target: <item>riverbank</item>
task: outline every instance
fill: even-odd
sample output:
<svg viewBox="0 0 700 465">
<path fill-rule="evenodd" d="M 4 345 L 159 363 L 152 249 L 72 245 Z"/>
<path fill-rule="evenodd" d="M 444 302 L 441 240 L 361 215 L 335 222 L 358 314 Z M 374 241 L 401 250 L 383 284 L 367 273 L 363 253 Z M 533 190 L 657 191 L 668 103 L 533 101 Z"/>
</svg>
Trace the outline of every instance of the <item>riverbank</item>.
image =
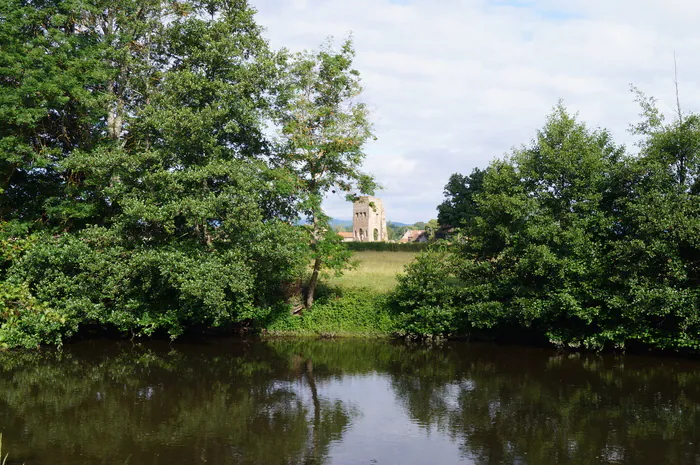
<svg viewBox="0 0 700 465">
<path fill-rule="evenodd" d="M 298 314 L 291 314 L 287 309 L 283 309 L 270 317 L 263 325 L 262 334 L 268 336 L 302 336 L 325 337 L 388 337 L 397 330 L 395 318 L 386 302 L 386 295 L 367 288 L 334 288 L 322 288 L 318 299 L 313 307 Z"/>
<path fill-rule="evenodd" d="M 388 303 L 388 295 L 397 283 L 396 277 L 416 256 L 418 252 L 368 251 L 360 251 L 352 253 L 356 266 L 341 276 L 326 276 L 321 280 L 314 306 L 297 314 L 291 314 L 287 308 L 274 313 L 263 323 L 262 334 L 266 336 L 340 337 L 365 338 L 389 337 L 398 331 L 397 316 L 392 312 Z"/>
<path fill-rule="evenodd" d="M 355 251 L 352 256 L 358 266 L 339 277 L 326 276 L 321 279 L 314 307 L 293 314 L 289 305 L 280 305 L 268 310 L 260 309 L 257 317 L 246 322 L 214 327 L 206 326 L 188 327 L 181 335 L 182 340 L 203 340 L 238 334 L 258 335 L 264 338 L 343 339 L 390 339 L 394 338 L 456 340 L 537 347 L 564 348 L 569 352 L 588 351 L 647 353 L 689 356 L 698 356 L 694 350 L 666 350 L 636 341 L 626 341 L 621 347 L 605 347 L 565 346 L 556 344 L 542 327 L 520 325 L 516 323 L 502 324 L 489 327 L 477 327 L 472 325 L 473 316 L 456 308 L 447 309 L 436 306 L 421 307 L 418 311 L 406 311 L 403 304 L 425 299 L 429 292 L 442 292 L 455 286 L 445 286 L 433 289 L 410 276 L 402 279 L 403 285 L 397 288 L 397 277 L 407 269 L 428 271 L 433 266 L 442 267 L 445 259 L 430 253 L 416 261 L 417 251 Z M 64 342 L 97 339 L 122 340 L 170 339 L 169 335 L 161 331 L 147 337 L 135 337 L 114 327 L 94 325 L 80 325 L 79 331 Z M 450 279 L 446 278 L 438 281 L 449 285 Z"/>
</svg>

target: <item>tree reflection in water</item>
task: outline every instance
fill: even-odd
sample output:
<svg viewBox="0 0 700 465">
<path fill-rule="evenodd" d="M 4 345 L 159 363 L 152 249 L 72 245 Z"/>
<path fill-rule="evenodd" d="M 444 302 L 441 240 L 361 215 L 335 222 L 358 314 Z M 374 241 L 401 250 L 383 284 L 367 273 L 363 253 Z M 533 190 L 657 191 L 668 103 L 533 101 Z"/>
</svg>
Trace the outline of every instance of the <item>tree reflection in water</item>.
<svg viewBox="0 0 700 465">
<path fill-rule="evenodd" d="M 699 363 L 673 359 L 599 356 L 574 354 L 562 355 L 528 349 L 477 346 L 472 350 L 453 350 L 448 347 L 440 350 L 413 352 L 412 370 L 401 367 L 392 372 L 393 386 L 410 416 L 426 428 L 434 428 L 460 441 L 464 455 L 480 464 L 513 463 L 543 464 L 578 463 L 700 463 L 700 450 L 697 443 L 700 436 L 700 374 L 696 371 Z"/>
<path fill-rule="evenodd" d="M 348 376 L 387 380 L 406 422 L 414 422 L 428 434 L 448 437 L 461 446 L 463 458 L 480 464 L 513 463 L 536 464 L 561 463 L 700 463 L 700 374 L 698 362 L 672 358 L 630 357 L 560 354 L 543 350 L 464 344 L 430 346 L 361 341 L 293 341 L 249 342 L 238 340 L 199 345 L 148 345 L 117 349 L 116 344 L 78 344 L 61 353 L 0 353 L 0 429 L 16 463 L 36 464 L 111 463 L 155 464 L 186 463 L 248 464 L 332 464 L 332 445 L 347 440 L 346 433 L 362 413 L 350 401 L 330 396 L 328 387 L 343 384 Z M 378 382 L 375 389 L 386 389 L 387 382 Z M 383 431 L 377 429 L 375 441 L 381 441 Z"/>
<path fill-rule="evenodd" d="M 4 431 L 7 445 L 12 445 L 12 459 L 25 464 L 116 463 L 318 464 L 326 462 L 330 442 L 340 439 L 356 412 L 341 401 L 325 399 L 316 384 L 324 377 L 311 371 L 311 358 L 304 361 L 301 371 L 295 360 L 298 355 L 280 353 L 261 344 L 239 343 L 227 346 L 186 348 L 179 350 L 137 348 L 119 351 L 107 350 L 99 354 L 70 349 L 65 354 L 0 354 L 0 431 Z M 304 390 L 310 390 L 311 403 L 305 400 Z"/>
</svg>

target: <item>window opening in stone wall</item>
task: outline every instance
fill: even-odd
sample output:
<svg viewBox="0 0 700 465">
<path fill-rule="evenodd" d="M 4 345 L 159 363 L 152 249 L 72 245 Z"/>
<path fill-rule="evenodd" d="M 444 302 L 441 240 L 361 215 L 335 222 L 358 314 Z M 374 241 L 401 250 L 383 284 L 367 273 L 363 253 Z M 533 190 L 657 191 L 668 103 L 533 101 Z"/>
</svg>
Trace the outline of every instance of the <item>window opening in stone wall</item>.
<svg viewBox="0 0 700 465">
<path fill-rule="evenodd" d="M 378 229 L 375 228 L 373 233 L 374 241 L 378 241 L 379 239 L 379 233 Z"/>
</svg>

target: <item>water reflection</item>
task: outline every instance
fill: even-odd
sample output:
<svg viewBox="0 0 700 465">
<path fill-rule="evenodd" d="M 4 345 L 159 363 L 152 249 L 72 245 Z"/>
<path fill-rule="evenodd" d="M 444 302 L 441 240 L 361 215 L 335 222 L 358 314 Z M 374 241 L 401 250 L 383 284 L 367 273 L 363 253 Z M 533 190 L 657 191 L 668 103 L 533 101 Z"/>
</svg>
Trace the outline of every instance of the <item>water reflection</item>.
<svg viewBox="0 0 700 465">
<path fill-rule="evenodd" d="M 350 405 L 325 399 L 318 389 L 312 361 L 297 354 L 282 354 L 263 345 L 234 344 L 225 346 L 194 348 L 182 351 L 153 348 L 136 348 L 115 352 L 108 350 L 100 354 L 79 350 L 46 356 L 3 354 L 0 387 L 0 423 L 13 458 L 26 463 L 217 463 L 226 464 L 325 463 L 330 442 L 340 438 L 356 414 Z M 310 389 L 312 402 L 304 402 L 303 389 Z"/>
<path fill-rule="evenodd" d="M 700 362 L 669 358 L 566 355 L 541 350 L 460 344 L 433 347 L 361 341 L 273 341 L 264 343 L 237 340 L 195 345 L 146 344 L 139 346 L 89 343 L 69 347 L 64 353 L 0 354 L 0 426 L 12 463 L 41 464 L 200 464 L 449 463 L 512 463 L 535 464 L 562 463 L 700 463 Z"/>
<path fill-rule="evenodd" d="M 532 350 L 492 349 L 468 351 L 468 355 L 439 358 L 439 366 L 421 365 L 426 371 L 416 370 L 412 376 L 394 376 L 394 389 L 412 416 L 427 427 L 435 427 L 459 441 L 464 454 L 476 463 L 530 463 L 534 464 L 577 463 L 700 463 L 700 451 L 696 443 L 700 436 L 700 377 L 696 371 L 697 363 L 677 360 L 633 357 L 620 358 L 572 355 L 552 355 Z"/>
</svg>

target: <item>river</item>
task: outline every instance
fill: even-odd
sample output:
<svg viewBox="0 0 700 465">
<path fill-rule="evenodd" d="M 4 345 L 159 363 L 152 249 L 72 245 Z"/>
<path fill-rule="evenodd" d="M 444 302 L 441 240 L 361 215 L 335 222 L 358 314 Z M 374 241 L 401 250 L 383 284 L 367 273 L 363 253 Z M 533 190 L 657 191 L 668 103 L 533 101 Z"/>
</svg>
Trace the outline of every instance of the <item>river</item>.
<svg viewBox="0 0 700 465">
<path fill-rule="evenodd" d="M 681 358 L 560 353 L 552 350 L 470 343 L 427 345 L 379 341 L 255 340 L 220 339 L 203 343 L 145 343 L 85 342 L 66 346 L 62 352 L 0 353 L 0 431 L 3 435 L 3 453 L 10 453 L 7 464 L 46 465 L 111 464 L 153 465 L 196 464 L 400 464 L 413 465 L 444 464 L 700 464 L 700 362 Z"/>
</svg>

